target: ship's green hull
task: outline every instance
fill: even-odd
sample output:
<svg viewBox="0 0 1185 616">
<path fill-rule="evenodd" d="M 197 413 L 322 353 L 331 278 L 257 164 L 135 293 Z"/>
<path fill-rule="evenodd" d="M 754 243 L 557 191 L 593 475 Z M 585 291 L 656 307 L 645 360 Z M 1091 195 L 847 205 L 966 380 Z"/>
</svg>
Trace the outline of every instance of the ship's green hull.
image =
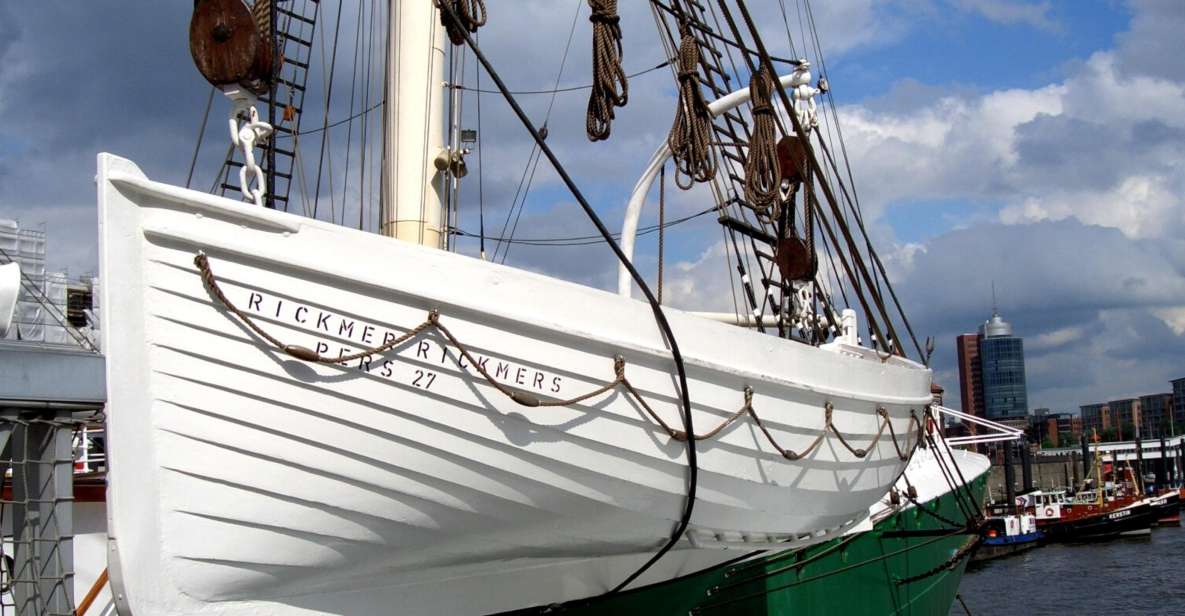
<svg viewBox="0 0 1185 616">
<path fill-rule="evenodd" d="M 632 614 L 660 616 L 695 614 L 743 615 L 806 614 L 883 615 L 889 614 L 946 615 L 950 609 L 967 563 L 964 552 L 975 539 L 975 533 L 966 531 L 965 517 L 954 495 L 949 493 L 922 505 L 937 516 L 912 508 L 880 521 L 871 531 L 840 538 L 802 550 L 782 552 L 700 572 L 662 584 L 650 586 L 577 605 L 557 606 L 546 613 L 576 616 Z M 971 482 L 962 502 L 982 502 L 987 478 L 985 473 Z M 962 528 L 955 527 L 938 517 L 962 524 Z"/>
</svg>

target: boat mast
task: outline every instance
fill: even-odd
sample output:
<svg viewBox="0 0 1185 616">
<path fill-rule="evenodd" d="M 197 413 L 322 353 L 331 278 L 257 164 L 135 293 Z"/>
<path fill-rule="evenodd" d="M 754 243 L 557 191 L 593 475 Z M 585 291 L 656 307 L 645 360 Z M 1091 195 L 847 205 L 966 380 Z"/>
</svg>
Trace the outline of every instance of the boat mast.
<svg viewBox="0 0 1185 616">
<path fill-rule="evenodd" d="M 442 199 L 444 178 L 434 165 L 434 161 L 443 150 L 443 106 L 444 32 L 433 0 L 390 0 L 386 87 L 386 103 L 384 107 L 384 162 L 382 172 L 381 232 L 385 235 L 435 248 L 442 248 L 443 232 Z"/>
</svg>

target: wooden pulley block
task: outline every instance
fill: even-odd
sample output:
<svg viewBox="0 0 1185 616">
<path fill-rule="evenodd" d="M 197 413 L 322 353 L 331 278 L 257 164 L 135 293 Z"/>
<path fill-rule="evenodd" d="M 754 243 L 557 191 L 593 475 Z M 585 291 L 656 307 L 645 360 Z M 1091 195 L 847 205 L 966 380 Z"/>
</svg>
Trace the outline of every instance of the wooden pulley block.
<svg viewBox="0 0 1185 616">
<path fill-rule="evenodd" d="M 817 270 L 817 260 L 808 248 L 805 241 L 797 237 L 780 238 L 775 246 L 774 257 L 783 280 L 805 281 L 813 278 Z"/>
<path fill-rule="evenodd" d="M 258 80 L 258 71 L 262 59 L 265 70 L 270 71 L 270 50 L 264 42 L 249 8 L 242 0 L 198 0 L 195 4 L 189 31 L 191 55 L 199 71 L 212 85 L 219 86 L 247 83 Z"/>
<path fill-rule="evenodd" d="M 797 136 L 785 136 L 776 145 L 782 180 L 788 180 L 792 183 L 802 183 L 805 179 L 802 172 L 806 167 L 806 153 L 803 145 Z"/>
</svg>

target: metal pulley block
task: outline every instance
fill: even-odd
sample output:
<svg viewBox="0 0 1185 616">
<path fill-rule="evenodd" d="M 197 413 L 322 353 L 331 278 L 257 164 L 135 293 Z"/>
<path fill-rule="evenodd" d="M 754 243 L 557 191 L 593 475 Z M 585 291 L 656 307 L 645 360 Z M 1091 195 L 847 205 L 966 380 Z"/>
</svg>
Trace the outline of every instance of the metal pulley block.
<svg viewBox="0 0 1185 616">
<path fill-rule="evenodd" d="M 456 178 L 464 178 L 467 174 L 467 165 L 464 159 L 464 155 L 468 153 L 468 149 L 460 150 L 445 148 L 436 156 L 433 162 L 435 168 L 439 171 L 447 171 Z"/>
<path fill-rule="evenodd" d="M 266 93 L 272 81 L 273 69 L 273 44 L 264 19 L 260 18 L 241 0 L 196 0 L 190 24 L 190 52 L 198 71 L 213 85 L 219 87 L 239 85 L 257 94 Z M 269 10 L 270 2 L 256 0 L 256 10 Z"/>
</svg>

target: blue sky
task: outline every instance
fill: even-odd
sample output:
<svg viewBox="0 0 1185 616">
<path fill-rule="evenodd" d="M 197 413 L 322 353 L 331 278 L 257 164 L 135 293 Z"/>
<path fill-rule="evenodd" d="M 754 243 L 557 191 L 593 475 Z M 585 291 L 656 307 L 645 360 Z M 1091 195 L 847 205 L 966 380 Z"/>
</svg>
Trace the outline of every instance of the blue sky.
<svg viewBox="0 0 1185 616">
<path fill-rule="evenodd" d="M 973 330 L 990 315 L 990 285 L 995 281 L 1001 310 L 1026 339 L 1031 405 L 1066 410 L 1090 402 L 1168 390 L 1168 379 L 1185 376 L 1185 103 L 1185 64 L 1180 60 L 1185 4 L 1179 0 L 1032 1 L 1028 0 L 817 0 L 812 4 L 865 217 L 917 330 L 937 340 L 936 380 L 955 391 L 954 335 Z M 134 159 L 155 179 L 183 184 L 209 89 L 192 67 L 186 46 L 188 3 L 150 3 L 130 9 L 118 2 L 0 3 L 0 217 L 50 225 L 50 265 L 79 273 L 95 268 L 94 154 L 106 150 Z M 625 198 L 649 155 L 667 135 L 674 103 L 670 74 L 659 70 L 631 82 L 631 104 L 620 112 L 610 142 L 590 146 L 583 136 L 584 92 L 557 96 L 550 124 L 552 144 L 611 228 L 618 228 Z M 513 88 L 538 89 L 553 84 L 575 10 L 584 0 L 516 0 L 510 17 L 494 2 L 481 42 Z M 717 224 L 703 216 L 668 236 L 668 297 L 677 307 L 732 309 Z M 487 231 L 500 229 L 531 146 L 496 95 L 483 98 Z M 585 235 L 592 230 L 544 162 L 538 172 L 518 233 L 519 237 Z M 507 262 L 608 289 L 616 278 L 612 258 L 603 246 L 551 249 L 515 246 Z M 645 3 L 622 3 L 627 71 L 652 67 L 662 56 Z M 198 163 L 195 186 L 208 186 L 226 148 L 222 125 L 227 103 L 218 98 Z M 587 83 L 589 61 L 587 20 L 581 15 L 561 85 Z M 751 3 L 776 53 L 789 53 L 776 2 Z M 671 217 L 698 211 L 710 204 L 705 194 L 669 192 Z M 463 191 L 462 228 L 477 229 L 475 189 L 470 182 Z M 653 277 L 654 237 L 639 241 L 638 264 Z M 528 95 L 522 100 L 532 118 L 541 120 L 550 98 Z M 359 196 L 335 182 L 334 202 L 356 208 Z M 343 32 L 355 25 L 358 1 L 345 0 Z M 328 147 L 341 161 L 347 133 L 333 131 Z M 351 115 L 340 90 L 329 117 Z M 786 0 L 797 42 L 796 0 Z M 314 71 L 310 92 L 323 91 L 321 75 Z M 333 18 L 335 3 L 326 2 L 325 23 Z M 473 254 L 477 243 L 466 240 L 460 250 Z"/>
</svg>

